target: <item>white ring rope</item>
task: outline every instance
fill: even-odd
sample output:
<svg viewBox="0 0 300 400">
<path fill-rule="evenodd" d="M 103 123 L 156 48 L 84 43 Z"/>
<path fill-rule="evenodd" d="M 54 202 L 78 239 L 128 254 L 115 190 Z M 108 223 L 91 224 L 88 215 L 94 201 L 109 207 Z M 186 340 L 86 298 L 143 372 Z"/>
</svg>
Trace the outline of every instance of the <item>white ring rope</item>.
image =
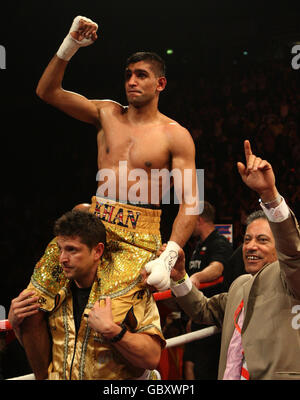
<svg viewBox="0 0 300 400">
<path fill-rule="evenodd" d="M 182 345 L 189 342 L 200 339 L 208 337 L 219 332 L 221 330 L 215 326 L 212 326 L 192 332 L 181 335 L 176 337 L 170 338 L 166 340 L 167 344 L 166 343 L 166 348 Z"/>
<path fill-rule="evenodd" d="M 26 375 L 20 376 L 12 378 L 5 379 L 8 380 L 35 380 L 35 378 L 34 374 L 28 374 Z"/>
<path fill-rule="evenodd" d="M 220 329 L 215 326 L 210 326 L 212 327 L 209 327 L 192 332 L 175 337 L 167 339 L 166 342 L 166 348 L 182 345 L 186 343 L 192 342 L 192 341 L 208 337 L 220 332 Z M 35 378 L 34 374 L 28 374 L 27 375 L 11 378 L 6 379 L 8 380 L 35 380 Z"/>
</svg>

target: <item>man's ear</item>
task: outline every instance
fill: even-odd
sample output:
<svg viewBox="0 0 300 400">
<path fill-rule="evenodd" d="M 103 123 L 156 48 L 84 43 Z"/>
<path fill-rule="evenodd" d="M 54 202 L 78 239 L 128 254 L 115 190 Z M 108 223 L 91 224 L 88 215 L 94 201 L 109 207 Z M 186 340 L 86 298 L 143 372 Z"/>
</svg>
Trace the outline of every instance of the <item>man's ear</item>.
<svg viewBox="0 0 300 400">
<path fill-rule="evenodd" d="M 100 259 L 104 251 L 104 244 L 100 242 L 94 247 L 95 253 L 95 257 L 96 259 Z"/>
<path fill-rule="evenodd" d="M 197 222 L 202 225 L 205 221 L 201 215 L 198 215 L 198 217 Z"/>
<path fill-rule="evenodd" d="M 160 77 L 159 79 L 158 77 L 157 91 L 161 92 L 165 89 L 167 82 L 166 78 L 164 77 Z"/>
</svg>

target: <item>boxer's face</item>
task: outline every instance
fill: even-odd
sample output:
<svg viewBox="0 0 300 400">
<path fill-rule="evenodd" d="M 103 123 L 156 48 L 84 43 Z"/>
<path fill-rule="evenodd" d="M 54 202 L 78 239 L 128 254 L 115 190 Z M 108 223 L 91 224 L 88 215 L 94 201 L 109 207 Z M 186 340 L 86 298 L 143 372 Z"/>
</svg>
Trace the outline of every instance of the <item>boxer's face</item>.
<svg viewBox="0 0 300 400">
<path fill-rule="evenodd" d="M 166 79 L 163 77 L 158 77 L 156 76 L 152 66 L 150 62 L 144 61 L 140 61 L 133 64 L 129 64 L 125 72 L 125 89 L 128 103 L 133 105 L 137 107 L 146 104 L 156 97 L 165 87 L 166 83 Z"/>
<path fill-rule="evenodd" d="M 246 272 L 252 274 L 256 273 L 266 264 L 274 262 L 277 258 L 275 246 L 275 241 L 267 219 L 259 218 L 250 223 L 247 228 L 244 238 L 243 249 L 243 258 Z"/>
<path fill-rule="evenodd" d="M 76 236 L 68 237 L 70 236 L 57 236 L 57 242 L 60 253 L 59 260 L 62 266 L 64 274 L 66 278 L 75 280 L 79 284 L 78 287 L 85 287 L 83 282 L 89 282 L 93 281 L 98 265 L 99 260 L 103 252 L 104 245 L 101 243 L 91 249 L 85 244 L 81 242 L 80 237 Z"/>
</svg>

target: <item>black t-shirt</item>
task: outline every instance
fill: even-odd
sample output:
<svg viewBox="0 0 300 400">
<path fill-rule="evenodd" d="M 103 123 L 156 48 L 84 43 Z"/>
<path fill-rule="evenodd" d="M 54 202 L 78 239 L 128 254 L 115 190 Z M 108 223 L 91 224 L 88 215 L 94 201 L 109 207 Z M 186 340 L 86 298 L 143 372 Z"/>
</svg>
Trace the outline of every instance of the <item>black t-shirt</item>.
<svg viewBox="0 0 300 400">
<path fill-rule="evenodd" d="M 228 291 L 230 286 L 235 279 L 241 275 L 246 273 L 243 258 L 242 247 L 244 246 L 240 245 L 233 253 L 230 257 L 228 261 L 228 268 L 226 268 L 224 275 L 224 281 L 225 291 Z"/>
<path fill-rule="evenodd" d="M 184 355 L 184 361 L 192 361 L 195 365 L 194 373 L 196 379 L 217 379 L 218 363 L 220 350 L 221 336 L 221 332 L 203 339 L 194 341 L 186 344 Z M 223 275 L 228 267 L 228 261 L 233 251 L 232 246 L 226 237 L 221 234 L 216 228 L 204 241 L 198 241 L 188 264 L 187 272 L 189 276 L 204 269 L 213 261 L 217 261 L 222 263 L 224 268 Z M 201 289 L 206 297 L 211 297 L 216 294 L 224 292 L 225 288 L 223 282 L 213 286 Z M 191 332 L 208 326 L 196 323 L 192 321 Z"/>
<path fill-rule="evenodd" d="M 88 302 L 91 287 L 87 288 L 80 288 L 74 283 L 76 282 L 72 282 L 70 287 L 71 289 L 73 300 L 73 312 L 76 331 L 77 332 L 78 332 L 80 325 L 83 312 Z"/>
<path fill-rule="evenodd" d="M 189 263 L 187 272 L 189 276 L 197 272 L 201 271 L 208 266 L 211 262 L 216 261 L 222 263 L 224 267 L 223 274 L 224 275 L 228 264 L 228 260 L 233 252 L 232 246 L 226 237 L 219 233 L 220 232 L 216 229 L 203 241 L 198 241 Z M 204 288 L 202 291 L 206 297 L 210 297 L 216 294 L 220 293 L 224 291 L 224 285 L 221 283 L 208 288 Z"/>
</svg>

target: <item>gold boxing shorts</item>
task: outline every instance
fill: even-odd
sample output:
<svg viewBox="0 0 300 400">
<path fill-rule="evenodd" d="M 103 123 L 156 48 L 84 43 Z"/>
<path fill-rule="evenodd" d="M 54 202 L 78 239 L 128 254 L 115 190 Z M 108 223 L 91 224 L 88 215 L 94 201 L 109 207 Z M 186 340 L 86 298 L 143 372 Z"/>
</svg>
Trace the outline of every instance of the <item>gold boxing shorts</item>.
<svg viewBox="0 0 300 400">
<path fill-rule="evenodd" d="M 124 204 L 93 196 L 90 211 L 99 217 L 105 226 L 107 243 L 97 273 L 97 280 L 102 284 L 93 285 L 88 303 L 92 307 L 95 301 L 108 295 L 112 298 L 127 292 L 137 286 L 137 290 L 141 289 L 141 280 L 140 271 L 147 262 L 155 258 L 157 250 L 161 247 L 160 224 L 161 210 L 147 208 Z M 34 269 L 28 289 L 38 291 L 41 310 L 52 311 L 65 298 L 68 279 L 64 276 L 62 268 L 59 262 L 59 252 L 55 237 L 48 245 L 43 256 L 37 263 Z"/>
</svg>

